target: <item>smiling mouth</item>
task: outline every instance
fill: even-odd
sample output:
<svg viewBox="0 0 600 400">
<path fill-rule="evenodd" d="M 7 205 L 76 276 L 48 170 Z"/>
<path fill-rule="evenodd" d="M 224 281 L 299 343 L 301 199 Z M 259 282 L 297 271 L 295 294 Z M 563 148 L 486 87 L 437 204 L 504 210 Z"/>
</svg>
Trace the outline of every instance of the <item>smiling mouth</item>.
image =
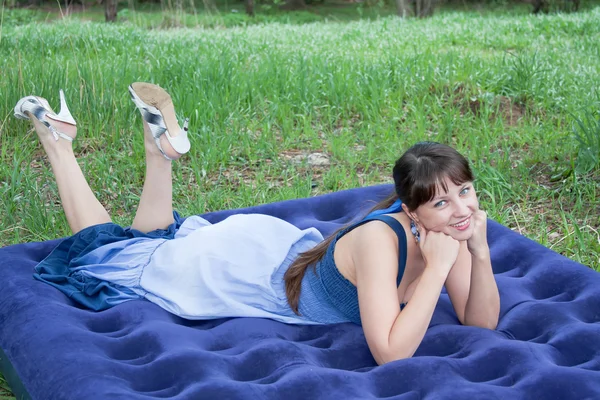
<svg viewBox="0 0 600 400">
<path fill-rule="evenodd" d="M 467 228 L 470 224 L 470 217 L 460 222 L 459 223 L 450 225 L 450 226 L 455 228 L 459 230 L 463 230 Z"/>
</svg>

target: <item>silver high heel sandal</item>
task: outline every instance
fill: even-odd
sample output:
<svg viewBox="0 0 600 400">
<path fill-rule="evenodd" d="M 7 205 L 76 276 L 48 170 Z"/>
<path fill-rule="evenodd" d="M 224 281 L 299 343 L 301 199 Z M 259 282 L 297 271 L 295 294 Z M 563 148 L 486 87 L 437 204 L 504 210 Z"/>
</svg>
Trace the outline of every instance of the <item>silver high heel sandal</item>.
<svg viewBox="0 0 600 400">
<path fill-rule="evenodd" d="M 181 156 L 189 151 L 191 146 L 187 135 L 189 118 L 186 118 L 182 128 L 179 128 L 171 97 L 165 90 L 158 86 L 153 84 L 136 82 L 130 85 L 128 89 L 134 103 L 141 113 L 143 119 L 148 123 L 156 145 L 164 157 L 169 160 L 173 160 L 179 157 L 172 158 L 168 156 L 163 149 L 160 142 L 160 137 L 164 134 L 172 148 Z M 177 136 L 172 136 L 170 132 L 178 132 Z"/>
<path fill-rule="evenodd" d="M 53 122 L 61 122 L 76 127 L 76 123 L 67 106 L 63 90 L 59 90 L 61 108 L 58 114 L 53 111 L 46 99 L 36 96 L 28 96 L 24 97 L 18 101 L 14 109 L 14 114 L 16 118 L 27 120 L 31 119 L 26 113 L 31 114 L 41 122 L 48 127 L 54 138 L 57 142 L 61 138 L 72 142 L 74 137 L 58 130 L 53 124 Z"/>
</svg>

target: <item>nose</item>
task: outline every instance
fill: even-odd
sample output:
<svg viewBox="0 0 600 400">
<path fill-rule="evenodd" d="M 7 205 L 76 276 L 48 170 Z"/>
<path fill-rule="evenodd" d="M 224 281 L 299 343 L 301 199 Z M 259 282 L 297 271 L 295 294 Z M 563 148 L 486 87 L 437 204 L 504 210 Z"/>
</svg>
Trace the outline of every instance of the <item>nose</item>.
<svg viewBox="0 0 600 400">
<path fill-rule="evenodd" d="M 458 218 L 462 217 L 466 217 L 471 213 L 471 209 L 469 206 L 469 201 L 465 200 L 462 200 L 455 203 L 455 216 Z"/>
</svg>

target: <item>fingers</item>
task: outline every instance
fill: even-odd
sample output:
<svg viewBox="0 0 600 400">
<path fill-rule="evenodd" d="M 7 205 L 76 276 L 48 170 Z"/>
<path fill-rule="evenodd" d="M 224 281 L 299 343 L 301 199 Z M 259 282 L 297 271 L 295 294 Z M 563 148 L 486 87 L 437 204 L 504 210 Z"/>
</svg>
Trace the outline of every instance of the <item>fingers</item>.
<svg viewBox="0 0 600 400">
<path fill-rule="evenodd" d="M 475 217 L 475 219 L 480 222 L 485 222 L 487 218 L 487 213 L 484 211 L 480 209 L 476 212 Z"/>
</svg>

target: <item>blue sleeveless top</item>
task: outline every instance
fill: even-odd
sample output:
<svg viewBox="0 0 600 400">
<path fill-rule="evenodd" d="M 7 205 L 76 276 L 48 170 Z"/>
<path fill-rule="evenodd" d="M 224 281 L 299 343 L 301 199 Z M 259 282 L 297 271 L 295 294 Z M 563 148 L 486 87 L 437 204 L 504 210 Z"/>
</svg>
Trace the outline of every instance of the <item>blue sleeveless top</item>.
<svg viewBox="0 0 600 400">
<path fill-rule="evenodd" d="M 327 323 L 332 323 L 348 321 L 361 325 L 357 288 L 339 272 L 334 260 L 334 252 L 337 241 L 344 235 L 355 228 L 365 223 L 375 220 L 380 220 L 392 228 L 398 237 L 399 253 L 397 287 L 400 283 L 406 266 L 407 250 L 407 240 L 403 226 L 395 219 L 386 215 L 371 215 L 357 223 L 346 228 L 339 232 L 329 246 L 325 255 L 316 265 L 315 271 L 310 267 L 306 272 L 302 290 L 310 290 L 312 295 L 320 301 L 332 306 L 328 311 L 327 307 L 323 307 L 330 314 L 326 315 L 315 315 L 316 306 L 302 303 L 302 294 L 300 304 L 300 313 L 305 309 L 309 312 L 308 318 Z M 336 313 L 331 314 L 331 308 L 335 309 Z"/>
</svg>

